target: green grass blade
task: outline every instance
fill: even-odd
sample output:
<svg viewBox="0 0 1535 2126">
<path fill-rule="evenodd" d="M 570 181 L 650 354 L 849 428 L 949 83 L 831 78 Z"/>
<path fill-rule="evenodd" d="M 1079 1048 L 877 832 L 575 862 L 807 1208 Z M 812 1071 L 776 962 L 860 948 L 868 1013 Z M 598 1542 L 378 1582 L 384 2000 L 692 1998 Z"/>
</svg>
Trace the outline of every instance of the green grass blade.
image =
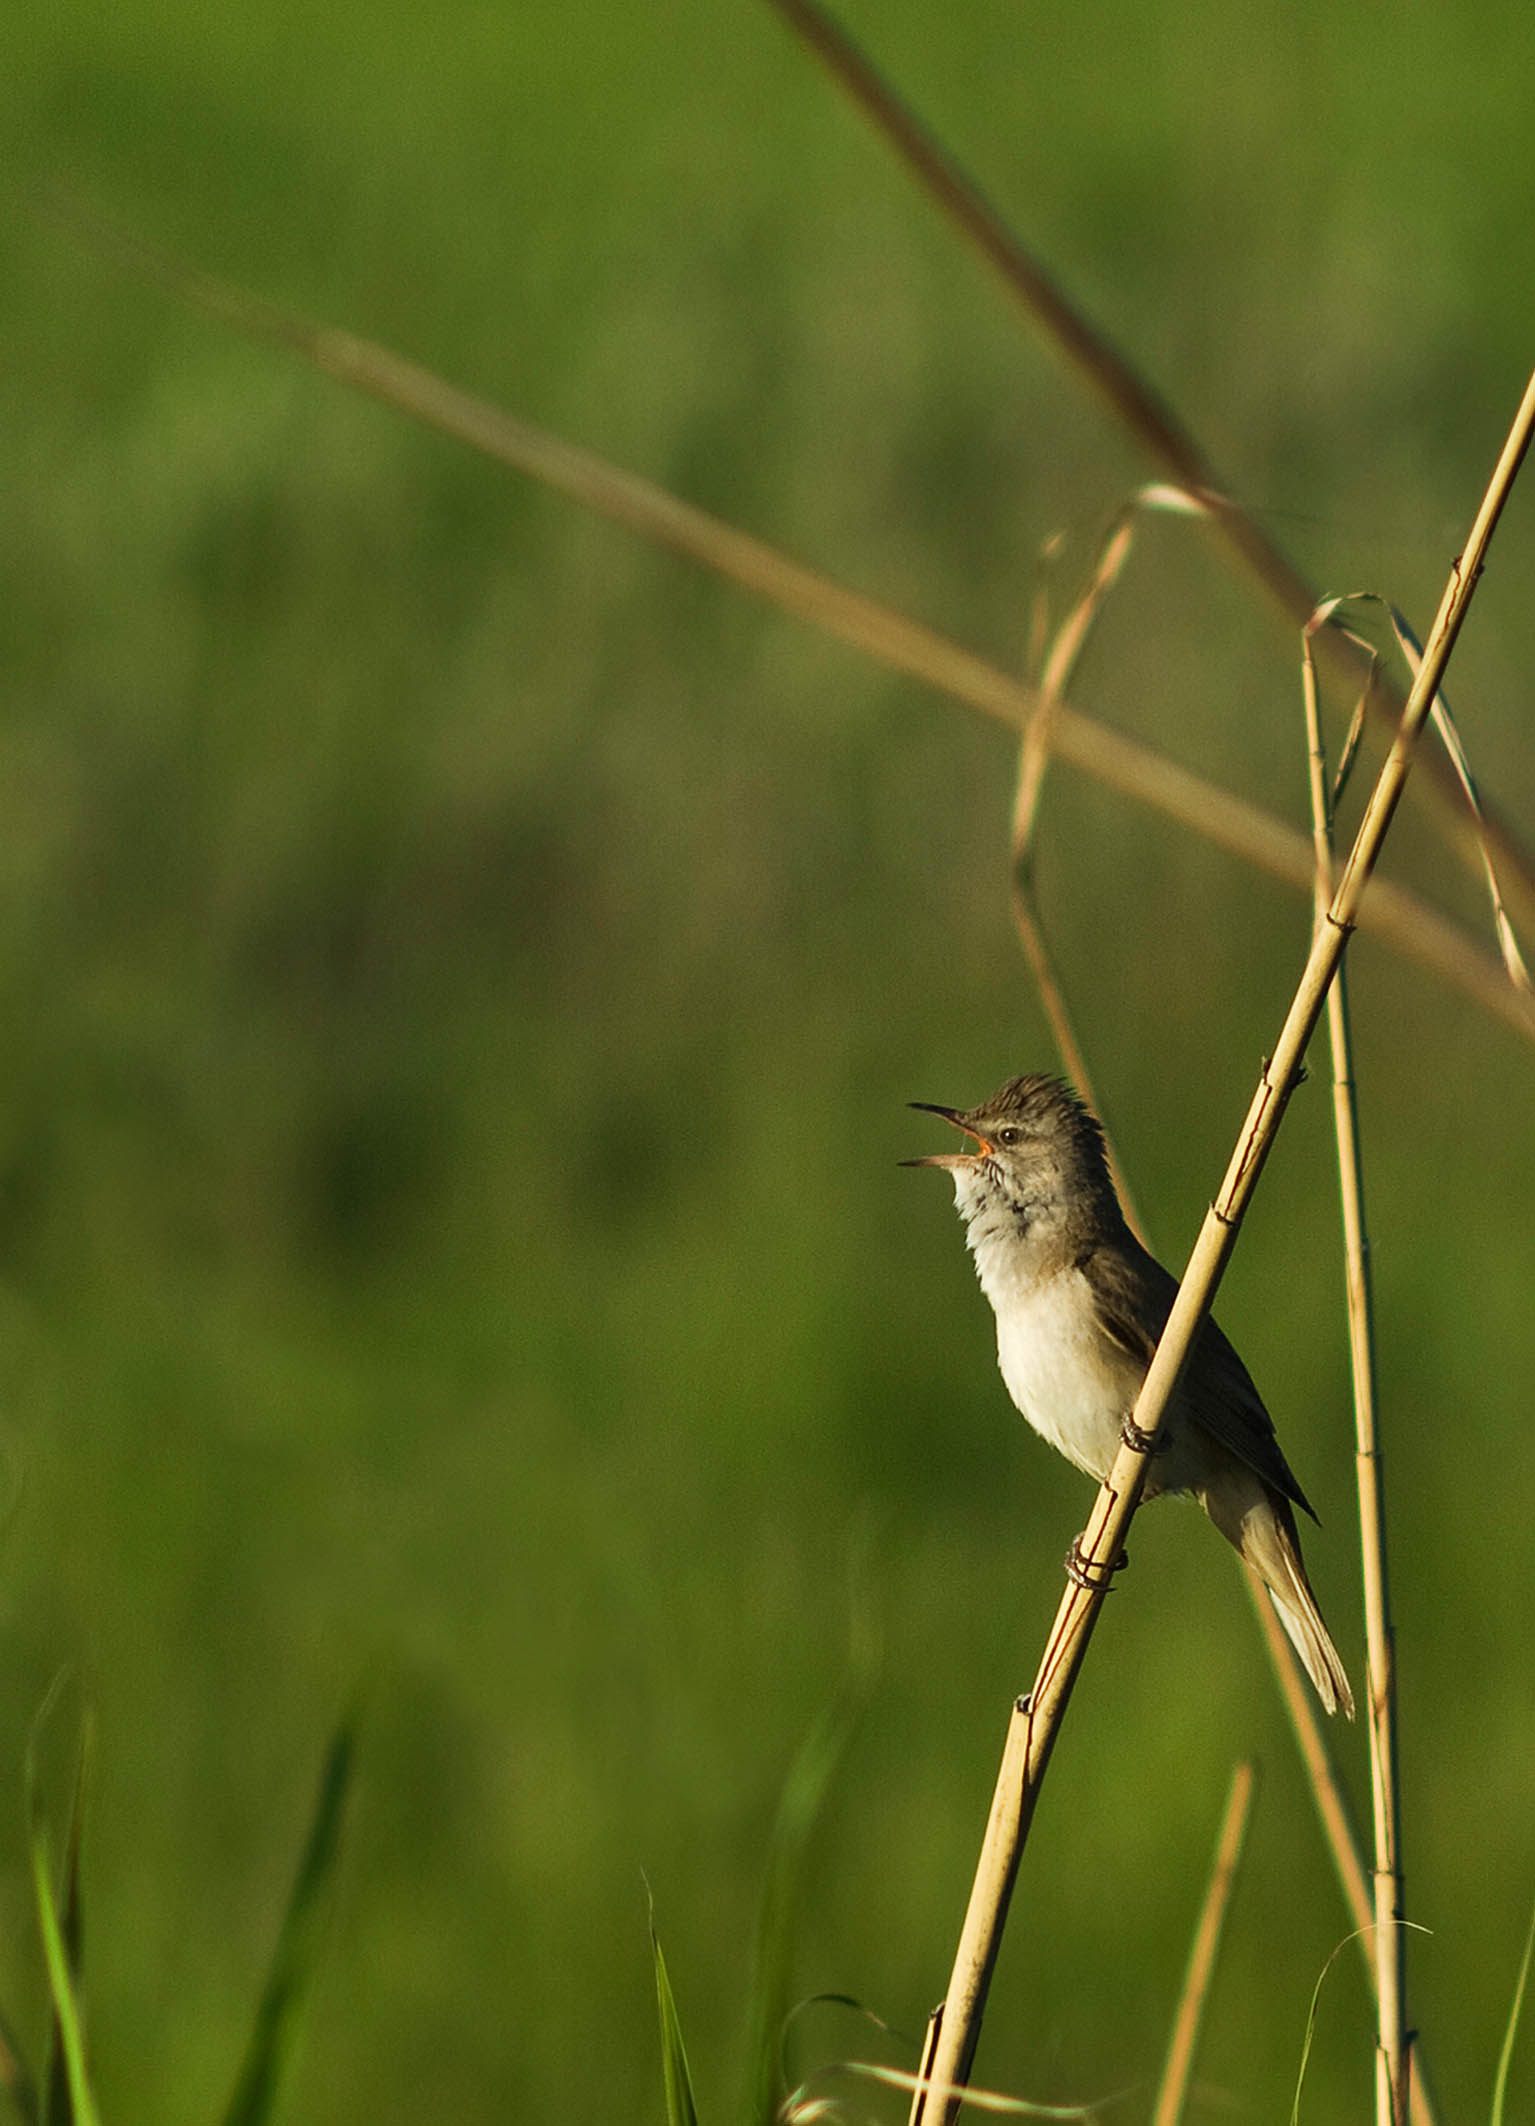
<svg viewBox="0 0 1535 2126">
<path fill-rule="evenodd" d="M 67 2082 L 70 2126 L 99 2126 L 99 2118 L 87 2077 L 81 2016 L 58 1909 L 49 1875 L 45 1838 L 39 1825 L 31 1838 L 32 1869 L 47 1970 Z"/>
<path fill-rule="evenodd" d="M 294 2051 L 320 1945 L 325 1896 L 336 1866 L 344 1806 L 354 1766 L 357 1717 L 351 1714 L 337 1728 L 321 1775 L 312 1823 L 257 2012 L 248 2049 L 225 2116 L 225 2126 L 266 2126 L 274 2113 L 280 2082 Z"/>
<path fill-rule="evenodd" d="M 1348 1944 L 1373 1931 L 1369 1926 L 1352 1932 L 1336 1945 L 1324 1964 L 1315 1983 L 1310 2003 L 1289 2126 L 1299 2126 L 1302 2094 L 1315 2034 L 1319 2001 L 1323 1987 L 1335 1961 Z"/>
<path fill-rule="evenodd" d="M 1314 2039 L 1318 2008 L 1321 1992 L 1334 1963 L 1344 1948 L 1354 1941 L 1375 1931 L 1373 1923 L 1343 1937 L 1330 1954 L 1319 1975 L 1312 1994 L 1290 2118 L 1290 2126 L 1299 2126 L 1302 2093 Z M 1432 1931 L 1412 1921 L 1400 1921 L 1396 1923 L 1422 1934 Z"/>
<path fill-rule="evenodd" d="M 783 2094 L 783 2033 L 790 2015 L 790 1974 L 794 1929 L 808 1848 L 832 1783 L 869 1696 L 876 1665 L 871 1636 L 855 1615 L 848 1670 L 837 1697 L 811 1729 L 792 1764 L 783 1789 L 772 1836 L 757 1929 L 751 2007 L 750 2078 L 746 2116 L 750 2126 L 773 2126 Z"/>
<path fill-rule="evenodd" d="M 652 1909 L 650 1928 L 654 1960 L 661 2045 L 666 2118 L 669 2126 L 698 2126 L 698 2117 L 689 2067 L 675 2000 L 656 1928 Z"/>
<path fill-rule="evenodd" d="M 25 1754 L 24 1783 L 29 1854 L 51 2000 L 50 2057 L 44 2080 L 41 2108 L 33 2092 L 30 2116 L 44 2119 L 48 2126 L 100 2126 L 86 2066 L 79 1979 L 83 1924 L 80 1871 L 84 1813 L 92 1753 L 89 1717 L 82 1719 L 64 1867 L 63 1909 L 54 1888 L 42 1802 L 39 1757 L 42 1736 L 67 1681 L 63 1675 L 56 1678 L 32 1727 Z"/>
<path fill-rule="evenodd" d="M 1504 2109 L 1508 2077 L 1535 1946 L 1535 1911 L 1532 1912 L 1530 1928 L 1528 1932 L 1497 2068 L 1491 2110 L 1491 2126 L 1504 2126 Z"/>
<path fill-rule="evenodd" d="M 29 1794 L 29 1844 L 34 1886 L 58 2042 L 63 2064 L 70 2126 L 99 2126 L 99 2118 L 87 2076 L 82 2022 L 77 1991 L 62 1920 L 51 1880 L 44 1827 L 35 1807 L 35 1795 Z"/>
<path fill-rule="evenodd" d="M 83 1959 L 83 1901 L 81 1889 L 81 1863 L 85 1809 L 93 1758 L 93 1726 L 88 1713 L 83 1718 L 62 1877 L 62 1908 L 59 1913 L 59 1933 L 73 1988 L 78 1999 Z M 42 2118 L 45 2126 L 72 2126 L 77 2114 L 61 2022 L 56 2008 L 50 2026 L 49 2052 L 43 2087 Z"/>
</svg>

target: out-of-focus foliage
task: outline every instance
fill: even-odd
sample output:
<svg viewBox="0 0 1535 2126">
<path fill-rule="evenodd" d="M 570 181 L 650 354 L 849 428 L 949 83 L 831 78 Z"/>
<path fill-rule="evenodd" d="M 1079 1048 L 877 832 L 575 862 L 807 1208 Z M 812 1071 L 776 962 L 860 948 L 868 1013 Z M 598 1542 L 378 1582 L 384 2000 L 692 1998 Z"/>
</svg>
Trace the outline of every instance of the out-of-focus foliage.
<svg viewBox="0 0 1535 2126">
<path fill-rule="evenodd" d="M 784 1768 L 842 1672 L 851 1552 L 866 1549 L 885 1662 L 807 1876 L 796 1978 L 917 2033 L 945 1978 L 1009 1699 L 1029 1678 L 1087 1492 L 1012 1417 L 945 1191 L 894 1163 L 932 1143 L 905 1100 L 967 1101 L 1051 1054 L 1007 920 L 1007 737 L 120 276 L 9 196 L 0 210 L 0 1429 L 7 1479 L 0 1634 L 0 1788 L 59 1665 L 80 1668 L 100 1722 L 86 1954 L 93 2083 L 110 2120 L 206 2121 L 226 2099 L 301 1841 L 317 1750 L 364 1667 L 378 1674 L 336 1915 L 292 2099 L 306 2121 L 659 2115 L 642 1867 L 656 1888 L 703 2111 L 722 2117 L 742 2084 L 753 1911 Z M 1065 527 L 1069 569 L 1142 469 L 766 12 L 711 4 L 205 8 L 12 0 L 0 25 L 0 116 L 10 176 L 65 178 L 144 234 L 561 429 L 1018 666 L 1042 540 Z M 1381 588 L 1422 623 L 1528 368 L 1535 236 L 1524 195 L 1535 29 L 1525 8 L 1095 4 L 1057 13 L 894 0 L 854 24 L 1121 344 L 1134 351 L 1325 589 Z M 1529 1057 L 1508 1033 L 1366 944 L 1355 969 L 1399 1609 L 1414 2003 L 1449 2113 L 1486 2100 L 1531 1891 L 1530 1463 Z M 1258 1749 L 1269 1767 L 1202 2056 L 1205 2085 L 1270 2113 L 1292 2085 L 1313 1979 L 1345 1925 L 1231 1561 L 1196 1518 L 1149 1514 L 1079 1695 L 1020 1886 L 980 2067 L 992 2084 L 1071 2101 L 1152 2079 L 1231 1758 Z M 1164 1252 L 1182 1257 L 1304 953 L 1305 904 L 1062 770 L 1047 787 L 1040 892 L 1114 1128 Z M 1298 655 L 1194 526 L 1150 527 L 1079 682 L 1081 703 L 1302 822 Z M 1359 1683 L 1347 1375 L 1325 1091 L 1296 1104 L 1221 1304 L 1325 1523 L 1308 1555 Z M 1450 688 L 1483 788 L 1517 821 L 1535 814 L 1527 733 L 1535 501 L 1512 505 Z M 1316 2116 L 1361 2115 L 1372 2075 L 1363 1986 L 1352 1960 L 1329 1982 L 1307 2085 Z M 48 2012 L 18 1807 L 0 1853 L 0 1998 L 31 2036 Z M 1390 865 L 1474 920 L 1478 898 L 1409 806 Z M 1097 1872 L 1134 1883 L 1111 1938 L 1082 1923 Z M 867 2044 L 820 2009 L 800 2026 L 809 2056 Z"/>
</svg>

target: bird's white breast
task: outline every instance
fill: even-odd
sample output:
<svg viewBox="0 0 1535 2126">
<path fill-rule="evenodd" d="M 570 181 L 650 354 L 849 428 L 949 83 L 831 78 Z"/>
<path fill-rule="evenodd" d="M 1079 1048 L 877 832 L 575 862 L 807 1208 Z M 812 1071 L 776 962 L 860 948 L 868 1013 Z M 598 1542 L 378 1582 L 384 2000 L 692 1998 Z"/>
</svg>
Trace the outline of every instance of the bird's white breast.
<svg viewBox="0 0 1535 2126">
<path fill-rule="evenodd" d="M 995 1313 L 999 1367 L 1013 1403 L 1036 1431 L 1077 1466 L 1102 1482 L 1117 1455 L 1123 1419 L 1133 1407 L 1141 1373 L 1102 1330 L 1089 1280 L 1062 1248 L 1063 1208 L 1059 1186 L 1038 1187 L 1026 1206 L 1012 1203 L 980 1163 L 955 1169 L 955 1191 L 980 1283 Z"/>
<path fill-rule="evenodd" d="M 1013 1402 L 1035 1430 L 1079 1467 L 1101 1481 L 1107 1475 L 1119 1446 L 1122 1421 L 1133 1404 L 1136 1381 L 1123 1355 L 1102 1334 L 1088 1281 L 1079 1269 L 1064 1268 L 1024 1289 L 1018 1280 L 1002 1291 L 987 1290 L 996 1312 L 999 1367 Z"/>
</svg>

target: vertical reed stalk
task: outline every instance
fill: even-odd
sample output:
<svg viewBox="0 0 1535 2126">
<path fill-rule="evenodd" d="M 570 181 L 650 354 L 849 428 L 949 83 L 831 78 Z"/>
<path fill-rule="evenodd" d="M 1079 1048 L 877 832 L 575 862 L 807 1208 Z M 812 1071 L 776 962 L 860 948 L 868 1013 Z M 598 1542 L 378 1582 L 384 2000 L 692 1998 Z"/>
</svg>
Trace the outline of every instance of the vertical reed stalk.
<svg viewBox="0 0 1535 2126">
<path fill-rule="evenodd" d="M 978 1868 L 953 1968 L 927 2087 L 918 2089 L 911 2116 L 913 2124 L 948 2126 L 963 2100 L 1017 1870 L 1056 1737 L 1143 1488 L 1151 1453 L 1195 1336 L 1204 1321 L 1298 1078 L 1300 1068 L 1411 769 L 1415 746 L 1472 599 L 1496 524 L 1535 430 L 1535 381 L 1532 374 L 1463 551 L 1454 563 L 1397 731 L 1269 1060 L 1265 1065 L 1218 1195 L 1201 1228 L 1113 1467 L 1073 1553 L 1078 1570 L 1063 1595 L 1032 1692 L 1014 1706 Z"/>
<path fill-rule="evenodd" d="M 1373 1810 L 1374 1950 L 1378 2015 L 1376 2126 L 1407 2126 L 1411 2061 L 1405 2002 L 1405 1905 L 1401 1855 L 1394 1636 L 1390 1615 L 1384 1482 L 1378 1423 L 1372 1288 L 1345 967 L 1340 967 L 1327 999 L 1334 1115 L 1344 1232 L 1368 1665 L 1367 1711 Z M 1309 786 L 1316 856 L 1315 923 L 1325 925 L 1332 889 L 1334 846 L 1311 629 L 1303 634 L 1303 691 L 1309 762 Z"/>
<path fill-rule="evenodd" d="M 1218 1835 L 1212 1869 L 1194 1939 L 1152 2119 L 1152 2126 L 1180 2126 L 1195 2054 L 1228 1906 L 1243 1848 L 1256 1781 L 1255 1766 L 1248 1760 L 1235 1765 Z"/>
<path fill-rule="evenodd" d="M 1324 1835 L 1330 1848 L 1372 1990 L 1379 1979 L 1374 1949 L 1374 1914 L 1372 1898 L 1352 1813 L 1342 1791 L 1309 1687 L 1266 1591 L 1254 1574 L 1246 1574 L 1253 1605 L 1266 1641 L 1317 1804 Z M 1408 2096 L 1411 2126 L 1437 2126 L 1437 2115 L 1419 2047 L 1414 2044 Z"/>
</svg>

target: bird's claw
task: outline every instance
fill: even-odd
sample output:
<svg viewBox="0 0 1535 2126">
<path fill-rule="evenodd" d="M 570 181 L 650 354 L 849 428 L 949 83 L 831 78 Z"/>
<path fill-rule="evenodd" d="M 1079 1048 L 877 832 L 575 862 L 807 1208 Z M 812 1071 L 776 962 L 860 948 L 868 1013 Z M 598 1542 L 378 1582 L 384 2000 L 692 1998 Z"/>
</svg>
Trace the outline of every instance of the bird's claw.
<svg viewBox="0 0 1535 2126">
<path fill-rule="evenodd" d="M 1128 1553 L 1122 1552 L 1110 1565 L 1093 1564 L 1084 1556 L 1080 1536 L 1073 1541 L 1064 1561 L 1064 1569 L 1069 1580 L 1084 1591 L 1092 1593 L 1106 1593 L 1112 1590 L 1113 1576 L 1129 1564 Z"/>
<path fill-rule="evenodd" d="M 1122 1425 L 1121 1436 L 1124 1444 L 1139 1453 L 1150 1455 L 1166 1453 L 1172 1448 L 1173 1439 L 1164 1427 L 1154 1432 L 1144 1431 L 1134 1423 L 1132 1418 L 1127 1416 Z"/>
</svg>

